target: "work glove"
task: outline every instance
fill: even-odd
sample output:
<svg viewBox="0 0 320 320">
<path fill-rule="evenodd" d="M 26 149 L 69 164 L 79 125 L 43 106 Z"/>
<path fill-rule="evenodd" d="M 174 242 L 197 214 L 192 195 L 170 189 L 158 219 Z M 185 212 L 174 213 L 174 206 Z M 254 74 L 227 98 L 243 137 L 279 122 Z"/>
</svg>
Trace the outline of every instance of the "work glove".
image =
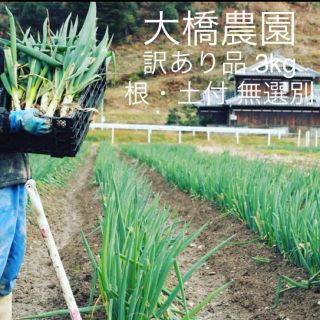
<svg viewBox="0 0 320 320">
<path fill-rule="evenodd" d="M 15 133 L 24 130 L 34 135 L 43 135 L 51 132 L 51 120 L 40 117 L 41 115 L 39 111 L 31 108 L 31 109 L 10 112 L 10 132 Z"/>
</svg>

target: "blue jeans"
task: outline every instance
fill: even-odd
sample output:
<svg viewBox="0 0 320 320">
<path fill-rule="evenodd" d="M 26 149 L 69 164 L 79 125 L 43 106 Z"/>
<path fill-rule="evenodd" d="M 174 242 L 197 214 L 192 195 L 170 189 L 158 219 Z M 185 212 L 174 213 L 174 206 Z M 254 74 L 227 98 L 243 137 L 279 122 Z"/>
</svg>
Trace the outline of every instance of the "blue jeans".
<svg viewBox="0 0 320 320">
<path fill-rule="evenodd" d="M 4 296 L 10 294 L 13 289 L 24 258 L 26 245 L 26 214 L 25 214 L 27 195 L 24 183 L 0 189 L 0 296 Z"/>
</svg>

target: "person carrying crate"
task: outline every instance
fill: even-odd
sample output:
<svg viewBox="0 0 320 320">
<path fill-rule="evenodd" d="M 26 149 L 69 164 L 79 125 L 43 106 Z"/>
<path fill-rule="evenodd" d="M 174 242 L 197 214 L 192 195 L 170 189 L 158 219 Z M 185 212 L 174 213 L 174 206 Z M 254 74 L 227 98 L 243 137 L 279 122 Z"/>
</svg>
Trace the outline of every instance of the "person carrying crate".
<svg viewBox="0 0 320 320">
<path fill-rule="evenodd" d="M 12 320 L 12 291 L 15 285 L 16 279 L 20 270 L 25 253 L 26 241 L 26 215 L 25 215 L 27 195 L 25 187 L 27 180 L 31 178 L 31 170 L 29 164 L 27 155 L 20 153 L 0 153 L 0 320 Z M 0 135 L 4 133 L 14 134 L 23 130 L 35 135 L 48 134 L 51 130 L 51 125 L 48 120 L 37 116 L 37 111 L 33 109 L 18 111 L 9 111 L 10 99 L 0 81 Z M 4 52 L 0 46 L 0 74 L 4 73 Z"/>
</svg>

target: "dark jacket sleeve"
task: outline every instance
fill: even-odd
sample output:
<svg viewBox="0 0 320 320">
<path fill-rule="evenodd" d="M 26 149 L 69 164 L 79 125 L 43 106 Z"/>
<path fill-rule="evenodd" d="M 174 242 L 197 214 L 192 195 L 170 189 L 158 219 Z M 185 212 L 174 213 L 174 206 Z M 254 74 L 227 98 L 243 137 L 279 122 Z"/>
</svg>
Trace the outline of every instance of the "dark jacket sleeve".
<svg viewBox="0 0 320 320">
<path fill-rule="evenodd" d="M 1 79 L 0 80 L 0 134 L 9 132 L 10 125 L 9 118 L 9 112 L 7 109 L 7 103 L 9 100 L 8 94 L 2 84 Z M 2 48 L 0 46 L 0 76 L 4 71 L 4 53 Z"/>
</svg>

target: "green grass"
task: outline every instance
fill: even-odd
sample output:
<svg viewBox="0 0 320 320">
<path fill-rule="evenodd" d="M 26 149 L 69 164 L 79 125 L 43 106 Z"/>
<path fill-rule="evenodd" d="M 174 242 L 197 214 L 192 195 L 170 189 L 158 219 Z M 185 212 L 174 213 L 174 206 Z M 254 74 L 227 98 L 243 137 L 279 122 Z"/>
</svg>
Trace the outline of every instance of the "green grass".
<svg viewBox="0 0 320 320">
<path fill-rule="evenodd" d="M 169 182 L 190 193 L 211 201 L 215 201 L 219 207 L 229 211 L 247 223 L 250 228 L 256 232 L 270 245 L 276 245 L 279 251 L 298 265 L 303 267 L 313 276 L 320 268 L 320 200 L 319 195 L 320 177 L 319 170 L 315 169 L 306 170 L 298 167 L 287 167 L 282 164 L 268 164 L 263 161 L 250 161 L 237 156 L 231 156 L 227 153 L 219 155 L 211 155 L 198 153 L 193 146 L 147 145 L 138 145 L 128 144 L 120 147 L 125 153 L 142 161 L 164 176 Z"/>
<path fill-rule="evenodd" d="M 207 140 L 207 133 L 196 133 L 194 137 L 192 133 L 182 132 L 182 144 L 197 144 L 201 145 L 212 144 L 236 146 L 236 139 L 234 135 L 211 134 L 210 141 Z M 118 144 L 130 142 L 145 143 L 147 142 L 147 131 L 133 130 L 115 130 L 115 143 Z M 163 143 L 178 144 L 178 132 L 161 132 L 153 131 L 151 137 L 151 143 Z M 255 136 L 250 136 L 244 135 L 240 137 L 240 146 L 246 145 L 247 146 L 266 146 L 267 137 Z M 111 130 L 91 130 L 88 135 L 88 140 L 95 141 L 111 141 Z M 282 143 L 285 143 L 284 140 L 278 140 Z"/>
<path fill-rule="evenodd" d="M 298 147 L 294 145 L 288 145 L 286 146 L 271 146 L 266 150 L 275 151 L 283 151 L 289 153 L 303 153 L 301 154 L 308 153 L 320 153 L 320 147 Z"/>
<path fill-rule="evenodd" d="M 267 136 L 240 135 L 240 144 L 236 145 L 236 139 L 234 135 L 216 134 L 211 134 L 210 141 L 207 140 L 207 133 L 197 133 L 194 137 L 192 133 L 182 133 L 182 144 L 207 145 L 215 145 L 231 147 L 248 148 L 264 153 L 275 153 L 287 155 L 294 153 L 308 154 L 319 153 L 320 147 L 297 147 L 295 138 L 282 138 L 272 137 L 271 146 L 267 146 Z M 115 144 L 127 143 L 131 142 L 138 143 L 147 143 L 147 131 L 121 130 L 115 130 Z M 151 143 L 178 144 L 178 133 L 168 132 L 155 132 L 152 133 L 151 139 Z M 106 141 L 111 142 L 111 130 L 102 130 L 90 130 L 87 140 L 92 141 Z"/>
<path fill-rule="evenodd" d="M 128 142 L 146 143 L 148 138 L 147 131 L 123 130 L 115 130 L 115 144 L 127 143 Z M 166 132 L 153 132 L 151 138 L 151 143 L 170 143 L 174 144 L 178 143 L 178 133 Z M 194 136 L 190 133 L 182 133 L 182 143 L 193 144 L 203 144 L 207 143 L 207 135 L 204 133 L 198 133 Z M 88 140 L 93 141 L 106 141 L 111 142 L 111 130 L 91 130 L 88 135 Z"/>
<path fill-rule="evenodd" d="M 72 158 L 67 157 L 63 158 L 54 158 L 46 155 L 30 154 L 29 156 L 33 179 L 37 181 L 37 183 L 50 185 L 51 186 L 62 186 L 70 175 L 70 173 L 74 170 L 76 166 L 80 164 L 88 150 L 90 146 L 90 143 L 84 143 L 84 144 L 76 157 Z"/>
</svg>

